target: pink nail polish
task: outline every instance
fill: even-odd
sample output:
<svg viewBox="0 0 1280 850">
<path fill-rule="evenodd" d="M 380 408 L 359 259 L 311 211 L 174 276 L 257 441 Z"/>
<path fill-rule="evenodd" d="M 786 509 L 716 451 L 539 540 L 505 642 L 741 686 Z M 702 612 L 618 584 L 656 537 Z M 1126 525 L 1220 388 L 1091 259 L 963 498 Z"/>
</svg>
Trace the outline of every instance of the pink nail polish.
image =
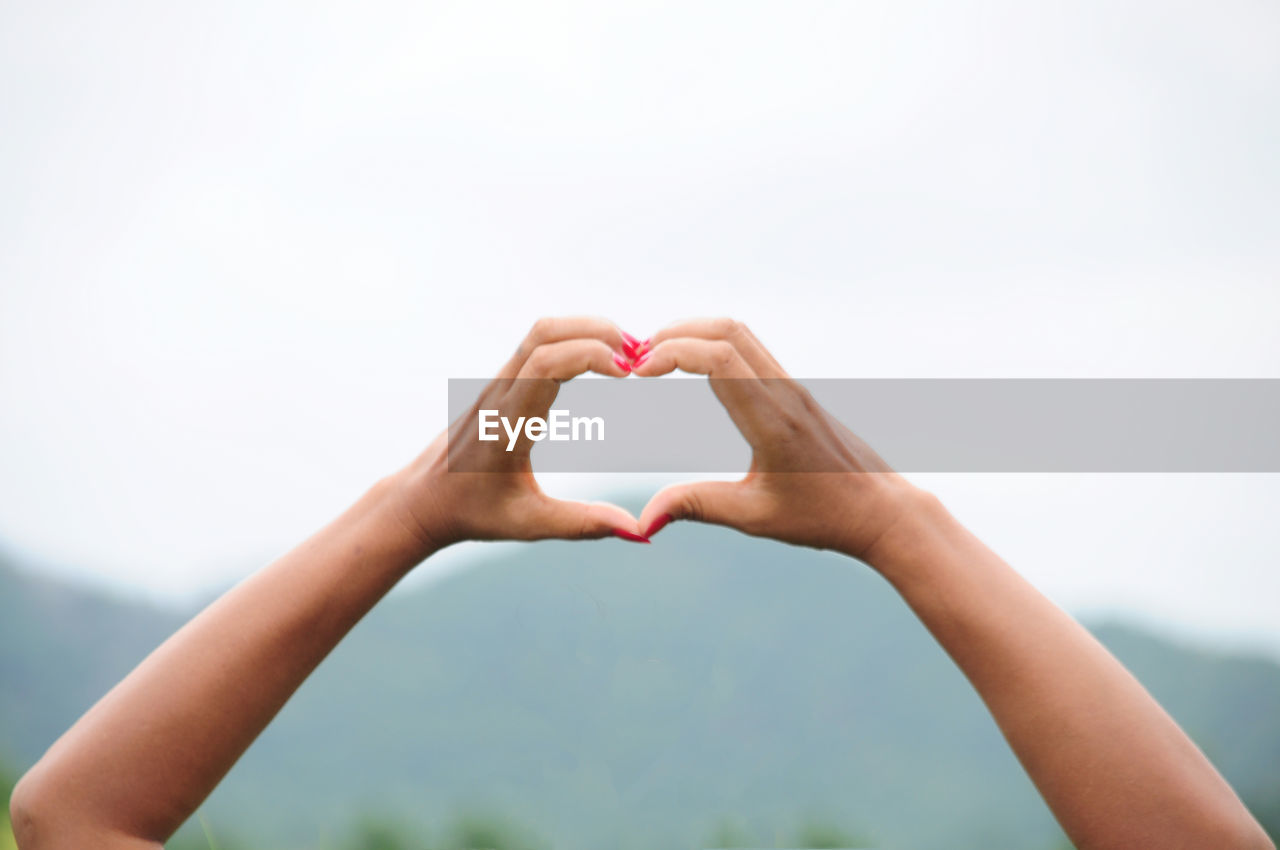
<svg viewBox="0 0 1280 850">
<path fill-rule="evenodd" d="M 637 368 L 641 366 L 649 359 L 650 355 L 649 353 L 645 353 L 641 355 L 634 361 L 633 368 Z"/>
<path fill-rule="evenodd" d="M 622 350 L 628 358 L 634 360 L 637 356 L 639 352 L 637 345 L 629 342 L 624 342 L 622 346 Z"/>
<path fill-rule="evenodd" d="M 668 524 L 675 518 L 670 513 L 664 513 L 655 519 L 648 528 L 645 533 L 645 537 L 651 537 Z"/>
<path fill-rule="evenodd" d="M 640 543 L 648 544 L 651 542 L 647 537 L 630 532 L 623 529 L 614 528 L 613 533 L 614 535 L 625 540 Z"/>
<path fill-rule="evenodd" d="M 637 346 L 641 341 L 637 338 L 622 330 L 622 337 L 627 343 L 633 347 Z"/>
<path fill-rule="evenodd" d="M 632 367 L 623 357 L 617 354 L 613 354 L 613 362 L 621 369 L 625 372 L 629 373 Z"/>
</svg>

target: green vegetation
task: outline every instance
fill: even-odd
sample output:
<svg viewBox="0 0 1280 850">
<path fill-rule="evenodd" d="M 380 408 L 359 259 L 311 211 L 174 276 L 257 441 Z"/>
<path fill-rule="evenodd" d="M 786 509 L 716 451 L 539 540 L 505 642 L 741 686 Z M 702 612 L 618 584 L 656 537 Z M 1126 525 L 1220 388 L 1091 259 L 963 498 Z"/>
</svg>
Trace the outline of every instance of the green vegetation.
<svg viewBox="0 0 1280 850">
<path fill-rule="evenodd" d="M 3 805 L 3 809 L 0 813 L 0 850 L 16 850 L 16 845 L 8 815 L 8 802 L 12 793 L 15 779 L 11 771 L 4 763 L 0 763 L 0 801 Z"/>
<path fill-rule="evenodd" d="M 204 812 L 217 850 L 494 847 L 619 848 L 733 846 L 1064 847 L 1062 835 L 970 687 L 882 580 L 848 560 L 691 526 L 676 526 L 650 546 L 545 544 L 522 547 L 432 585 L 404 587 L 368 618 L 308 682 L 208 802 Z M 66 726 L 186 617 L 17 574 L 0 563 L 0 744 L 19 766 L 34 759 Z M 1095 630 L 1179 720 L 1274 831 L 1280 786 L 1280 669 L 1272 660 L 1210 653 L 1111 624 Z M 193 819 L 171 848 L 210 850 L 205 830 Z"/>
<path fill-rule="evenodd" d="M 468 814 L 455 817 L 438 840 L 432 840 L 430 833 L 408 827 L 393 819 L 385 820 L 365 815 L 359 818 L 338 843 L 320 845 L 327 850 L 543 850 L 552 846 L 528 830 L 499 816 Z M 869 848 L 877 846 L 867 839 L 821 821 L 803 824 L 794 830 L 767 842 L 735 826 L 724 825 L 698 847 L 708 848 L 759 848 L 771 846 L 794 848 Z M 189 836 L 169 843 L 166 850 L 248 850 L 248 846 L 237 842 L 229 844 L 207 832 L 203 838 Z"/>
</svg>

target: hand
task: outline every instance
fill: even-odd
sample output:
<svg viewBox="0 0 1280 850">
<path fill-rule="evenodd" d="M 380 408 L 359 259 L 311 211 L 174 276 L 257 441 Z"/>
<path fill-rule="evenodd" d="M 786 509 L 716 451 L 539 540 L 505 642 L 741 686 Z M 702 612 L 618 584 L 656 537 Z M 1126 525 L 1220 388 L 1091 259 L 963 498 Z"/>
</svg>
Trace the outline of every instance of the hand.
<svg viewBox="0 0 1280 850">
<path fill-rule="evenodd" d="M 709 376 L 711 387 L 751 447 L 754 455 L 745 479 L 735 482 L 702 482 L 670 486 L 654 496 L 643 510 L 639 525 L 649 537 L 673 519 L 687 519 L 730 526 L 746 533 L 813 547 L 836 549 L 876 565 L 878 550 L 901 519 L 914 513 L 924 495 L 891 470 L 874 451 L 821 407 L 804 387 L 793 381 L 744 324 L 726 319 L 684 321 L 654 335 L 650 352 L 633 366 L 637 377 L 653 377 L 677 370 Z"/>
<path fill-rule="evenodd" d="M 500 409 L 506 417 L 546 417 L 561 383 L 589 371 L 615 378 L 625 377 L 632 367 L 619 352 L 635 353 L 635 341 L 607 320 L 591 318 L 540 319 L 477 402 L 411 464 L 396 476 L 405 522 L 427 548 L 437 549 L 462 540 L 514 540 L 599 538 L 614 535 L 643 542 L 636 517 L 609 503 L 586 503 L 553 499 L 541 490 L 533 474 L 530 459 L 531 441 L 522 437 L 511 452 L 506 451 L 506 441 L 454 440 L 454 471 L 450 471 L 450 434 L 457 435 L 463 428 L 475 433 L 480 409 Z"/>
</svg>

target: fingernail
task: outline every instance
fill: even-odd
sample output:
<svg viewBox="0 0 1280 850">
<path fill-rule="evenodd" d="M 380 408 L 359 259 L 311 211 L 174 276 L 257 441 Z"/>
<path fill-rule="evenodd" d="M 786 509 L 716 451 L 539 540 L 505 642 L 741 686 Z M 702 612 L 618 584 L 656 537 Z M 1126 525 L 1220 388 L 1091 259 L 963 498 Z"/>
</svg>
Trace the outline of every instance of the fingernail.
<svg viewBox="0 0 1280 850">
<path fill-rule="evenodd" d="M 621 355 L 615 354 L 613 356 L 613 362 L 621 369 L 625 372 L 630 372 L 632 367 Z"/>
<path fill-rule="evenodd" d="M 637 345 L 630 342 L 624 342 L 622 348 L 627 357 L 634 360 L 637 356 L 639 352 Z"/>
<path fill-rule="evenodd" d="M 645 537 L 651 537 L 668 524 L 675 518 L 670 513 L 664 513 L 655 519 L 648 528 L 645 533 Z"/>
<path fill-rule="evenodd" d="M 650 353 L 644 353 L 634 360 L 633 368 L 637 368 L 644 364 L 650 357 Z"/>
<path fill-rule="evenodd" d="M 622 330 L 622 337 L 627 343 L 633 347 L 637 346 L 641 341 L 637 338 Z"/>
<path fill-rule="evenodd" d="M 640 543 L 648 544 L 651 542 L 647 537 L 622 529 L 616 528 L 612 531 L 614 535 L 625 540 Z"/>
</svg>

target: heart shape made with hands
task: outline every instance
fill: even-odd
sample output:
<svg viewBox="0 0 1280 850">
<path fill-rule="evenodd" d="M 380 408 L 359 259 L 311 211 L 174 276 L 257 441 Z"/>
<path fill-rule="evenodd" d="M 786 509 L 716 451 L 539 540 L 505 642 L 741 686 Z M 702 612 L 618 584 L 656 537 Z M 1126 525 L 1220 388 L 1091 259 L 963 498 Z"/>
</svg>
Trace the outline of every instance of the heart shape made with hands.
<svg viewBox="0 0 1280 850">
<path fill-rule="evenodd" d="M 791 476 L 784 473 L 809 469 L 891 472 L 880 458 L 821 408 L 741 323 L 720 319 L 681 321 L 642 341 L 603 319 L 570 318 L 540 320 L 498 375 L 483 388 L 474 404 L 449 427 L 448 469 L 491 474 L 455 478 L 448 504 L 462 509 L 464 527 L 450 539 L 598 538 L 612 535 L 644 543 L 674 519 L 689 519 L 731 526 L 747 533 L 824 547 L 832 542 L 820 508 L 830 500 L 823 480 L 831 476 Z M 562 385 L 587 372 L 615 378 L 660 376 L 677 371 L 704 376 L 751 449 L 752 460 L 742 481 L 700 481 L 669 486 L 654 495 L 637 518 L 615 504 L 562 501 L 546 495 L 537 484 L 529 457 L 536 435 L 511 433 L 511 444 L 483 435 L 481 414 L 499 412 L 522 421 L 547 417 Z"/>
</svg>

